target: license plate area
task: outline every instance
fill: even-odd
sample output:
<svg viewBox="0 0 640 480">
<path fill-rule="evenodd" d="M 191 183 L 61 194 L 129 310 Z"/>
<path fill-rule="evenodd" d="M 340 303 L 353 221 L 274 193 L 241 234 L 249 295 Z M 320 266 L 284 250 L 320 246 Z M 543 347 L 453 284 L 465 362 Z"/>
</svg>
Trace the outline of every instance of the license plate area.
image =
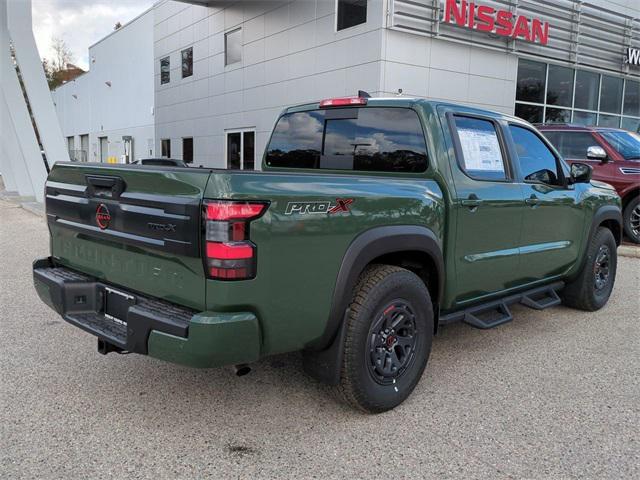
<svg viewBox="0 0 640 480">
<path fill-rule="evenodd" d="M 135 297 L 126 293 L 113 289 L 109 287 L 105 287 L 104 304 L 104 313 L 105 317 L 122 324 L 126 325 L 127 314 L 129 307 L 135 304 Z"/>
</svg>

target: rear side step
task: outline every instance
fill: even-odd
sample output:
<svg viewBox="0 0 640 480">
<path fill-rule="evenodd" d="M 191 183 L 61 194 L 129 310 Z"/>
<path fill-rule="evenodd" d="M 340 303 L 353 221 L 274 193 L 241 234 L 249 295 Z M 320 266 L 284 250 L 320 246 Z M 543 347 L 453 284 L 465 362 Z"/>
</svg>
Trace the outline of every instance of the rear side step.
<svg viewBox="0 0 640 480">
<path fill-rule="evenodd" d="M 474 309 L 467 310 L 462 321 L 476 328 L 483 329 L 489 329 L 511 321 L 513 317 L 506 303 L 500 302 L 494 305 L 480 306 Z"/>
<path fill-rule="evenodd" d="M 470 325 L 476 328 L 485 329 L 492 328 L 514 320 L 508 305 L 519 303 L 533 309 L 540 310 L 560 304 L 561 300 L 557 292 L 564 287 L 564 282 L 557 282 L 552 284 L 536 288 L 485 303 L 472 306 L 466 309 L 440 316 L 439 325 L 445 325 L 461 321 Z"/>
</svg>

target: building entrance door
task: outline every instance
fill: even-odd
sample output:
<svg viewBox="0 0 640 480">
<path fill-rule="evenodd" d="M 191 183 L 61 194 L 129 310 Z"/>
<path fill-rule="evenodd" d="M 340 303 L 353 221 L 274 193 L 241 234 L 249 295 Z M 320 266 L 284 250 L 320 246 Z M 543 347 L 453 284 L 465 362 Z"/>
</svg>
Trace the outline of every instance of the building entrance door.
<svg viewBox="0 0 640 480">
<path fill-rule="evenodd" d="M 228 169 L 245 170 L 255 170 L 255 130 L 235 130 L 226 132 L 226 160 Z"/>
<path fill-rule="evenodd" d="M 108 156 L 108 146 L 107 137 L 99 137 L 100 162 L 107 162 Z"/>
</svg>

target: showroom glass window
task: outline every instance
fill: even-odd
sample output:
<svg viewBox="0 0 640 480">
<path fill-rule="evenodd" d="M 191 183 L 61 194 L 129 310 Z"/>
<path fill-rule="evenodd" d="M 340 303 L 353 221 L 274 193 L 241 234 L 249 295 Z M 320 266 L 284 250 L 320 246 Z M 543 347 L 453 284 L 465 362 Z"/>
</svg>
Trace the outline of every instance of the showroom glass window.
<svg viewBox="0 0 640 480">
<path fill-rule="evenodd" d="M 181 51 L 182 67 L 182 78 L 186 78 L 193 75 L 193 49 L 194 48 L 190 47 L 186 49 Z"/>
<path fill-rule="evenodd" d="M 239 28 L 225 34 L 225 65 L 229 65 L 237 63 L 241 61 L 242 57 L 242 30 Z"/>
<path fill-rule="evenodd" d="M 591 71 L 575 69 L 563 66 L 544 63 L 520 58 L 518 68 L 515 114 L 532 123 L 569 123 L 618 127 L 636 131 L 640 130 L 640 82 Z"/>
<path fill-rule="evenodd" d="M 160 68 L 161 84 L 166 84 L 170 82 L 170 57 L 165 57 L 160 60 Z"/>
<path fill-rule="evenodd" d="M 626 80 L 625 85 L 623 105 L 623 115 L 621 128 L 633 131 L 640 132 L 640 81 L 636 81 Z"/>
<path fill-rule="evenodd" d="M 338 31 L 362 24 L 366 23 L 367 13 L 367 0 L 337 0 L 337 22 L 336 27 Z"/>
</svg>

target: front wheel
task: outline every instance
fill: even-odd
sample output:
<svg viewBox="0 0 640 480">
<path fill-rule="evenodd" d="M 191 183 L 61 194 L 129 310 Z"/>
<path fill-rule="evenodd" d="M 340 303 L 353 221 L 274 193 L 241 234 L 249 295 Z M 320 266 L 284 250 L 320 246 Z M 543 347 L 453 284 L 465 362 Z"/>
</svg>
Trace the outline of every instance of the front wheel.
<svg viewBox="0 0 640 480">
<path fill-rule="evenodd" d="M 607 228 L 599 227 L 591 240 L 586 252 L 587 257 L 582 270 L 576 279 L 565 287 L 562 293 L 563 303 L 571 307 L 589 311 L 599 310 L 606 304 L 611 294 L 614 285 L 617 267 L 617 246 L 612 232 Z"/>
<path fill-rule="evenodd" d="M 631 241 L 635 243 L 640 243 L 640 196 L 639 196 L 629 202 L 625 208 L 623 214 L 623 221 L 624 231 Z"/>
<path fill-rule="evenodd" d="M 420 278 L 409 270 L 387 265 L 374 265 L 366 269 L 356 286 L 348 318 L 340 383 L 336 388 L 340 396 L 349 404 L 368 413 L 378 413 L 392 409 L 401 403 L 411 394 L 422 375 L 430 353 L 433 334 L 433 309 L 428 290 Z"/>
</svg>

